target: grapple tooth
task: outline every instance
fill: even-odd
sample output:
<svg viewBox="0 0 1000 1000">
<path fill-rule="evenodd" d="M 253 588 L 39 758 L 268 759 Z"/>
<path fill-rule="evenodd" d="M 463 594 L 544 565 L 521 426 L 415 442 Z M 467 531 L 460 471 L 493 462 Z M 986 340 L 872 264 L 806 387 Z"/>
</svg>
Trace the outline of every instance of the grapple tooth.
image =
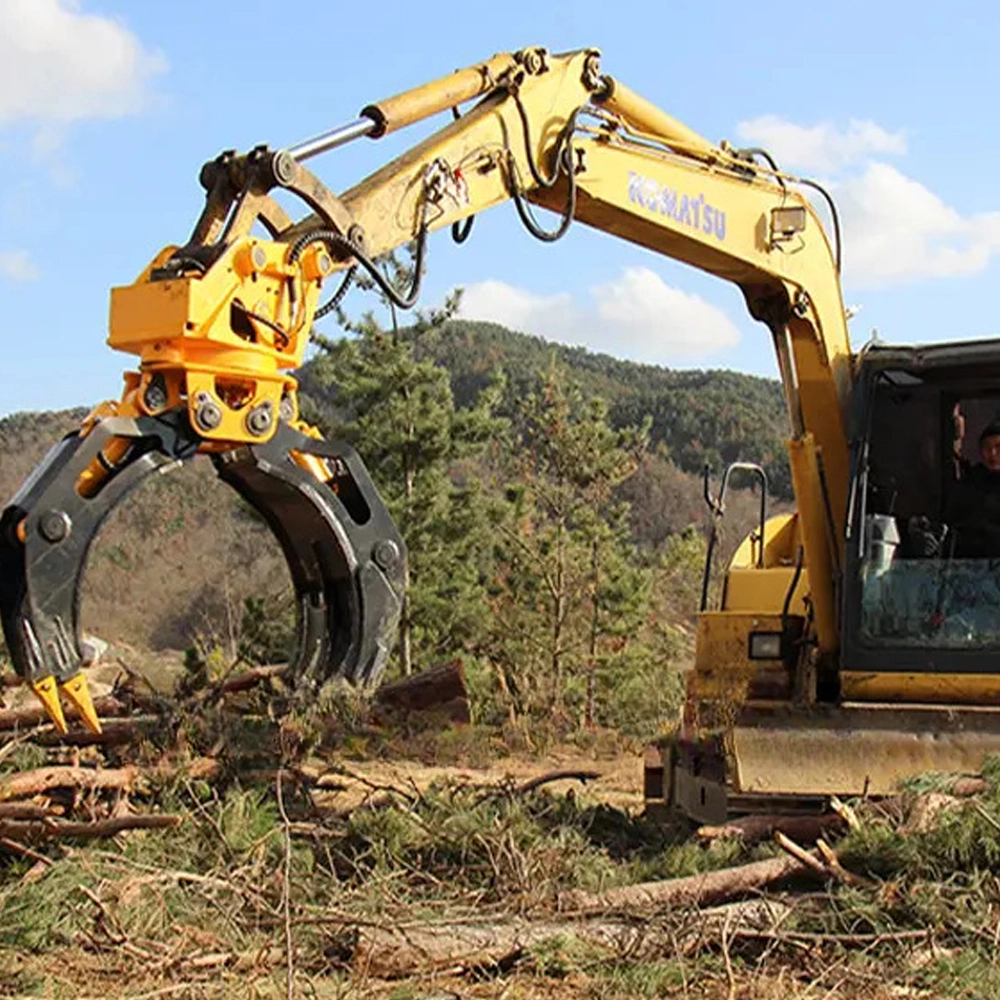
<svg viewBox="0 0 1000 1000">
<path fill-rule="evenodd" d="M 59 696 L 58 686 L 54 677 L 50 675 L 34 681 L 31 685 L 33 691 L 40 701 L 53 724 L 61 734 L 67 734 L 68 730 Z"/>
<path fill-rule="evenodd" d="M 100 734 L 102 730 L 99 718 L 95 709 L 85 676 L 81 673 L 78 673 L 60 685 L 61 690 L 76 708 L 85 725 L 95 734 Z"/>
</svg>

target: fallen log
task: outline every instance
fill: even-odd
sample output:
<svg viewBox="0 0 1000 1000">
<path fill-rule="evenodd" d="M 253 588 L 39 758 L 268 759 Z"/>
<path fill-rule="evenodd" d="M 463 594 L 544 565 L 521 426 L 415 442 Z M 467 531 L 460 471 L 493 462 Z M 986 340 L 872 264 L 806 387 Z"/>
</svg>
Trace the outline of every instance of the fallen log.
<svg viewBox="0 0 1000 1000">
<path fill-rule="evenodd" d="M 697 831 L 697 836 L 706 842 L 722 838 L 737 838 L 749 845 L 772 839 L 777 831 L 800 842 L 815 843 L 819 838 L 836 836 L 846 832 L 847 824 L 843 818 L 835 812 L 823 815 L 811 816 L 751 815 L 729 821 L 721 826 L 702 826 Z"/>
<path fill-rule="evenodd" d="M 123 831 L 137 829 L 159 829 L 175 827 L 181 823 L 182 816 L 162 813 L 162 815 L 133 815 L 116 817 L 90 822 L 65 821 L 52 819 L 27 821 L 13 820 L 0 820 L 0 837 L 20 842 L 65 839 L 92 839 L 114 836 Z"/>
<path fill-rule="evenodd" d="M 375 694 L 375 715 L 382 719 L 396 715 L 433 713 L 452 723 L 470 723 L 471 717 L 467 691 L 464 678 L 464 669 L 460 660 L 382 685 Z"/>
<path fill-rule="evenodd" d="M 582 914 L 640 910 L 667 907 L 697 907 L 728 901 L 755 891 L 788 877 L 809 872 L 811 867 L 798 858 L 786 855 L 734 867 L 671 880 L 644 883 L 593 893 L 574 891 L 563 894 L 560 898 L 560 909 Z M 816 856 L 811 854 L 812 858 L 822 867 Z"/>
<path fill-rule="evenodd" d="M 53 766 L 17 773 L 0 780 L 0 800 L 31 797 L 58 788 L 71 788 L 81 790 L 99 790 L 112 789 L 129 791 L 141 780 L 141 773 L 139 767 L 131 766 L 114 769 L 105 769 L 65 766 Z"/>
<path fill-rule="evenodd" d="M 32 705 L 14 709 L 0 709 L 0 731 L 28 728 L 49 722 L 49 717 L 41 705 Z M 128 715 L 128 706 L 111 695 L 95 699 L 94 706 L 99 717 Z M 67 703 L 64 707 L 68 718 L 75 717 L 76 709 Z"/>
<path fill-rule="evenodd" d="M 630 961 L 660 958 L 666 953 L 691 952 L 710 945 L 723 933 L 731 934 L 736 927 L 762 932 L 774 928 L 789 913 L 788 907 L 757 899 L 698 912 L 672 913 L 667 920 L 636 920 L 629 917 L 565 920 L 460 921 L 436 924 L 346 927 L 355 936 L 347 948 L 353 967 L 366 975 L 389 980 L 439 972 L 456 973 L 508 967 L 533 948 L 545 942 L 564 944 L 572 941 L 588 945 L 588 951 L 612 957 L 627 955 Z"/>
<path fill-rule="evenodd" d="M 599 922 L 565 922 L 451 923 L 438 926 L 428 925 L 409 928 L 391 927 L 360 927 L 351 950 L 351 965 L 365 976 L 383 979 L 396 979 L 435 972 L 455 973 L 508 966 L 532 948 L 546 941 L 574 939 L 586 943 L 591 949 L 608 955 L 623 954 L 636 955 L 639 943 L 655 936 L 655 929 L 627 920 L 603 920 Z M 660 951 L 669 941 L 660 935 Z"/>
</svg>

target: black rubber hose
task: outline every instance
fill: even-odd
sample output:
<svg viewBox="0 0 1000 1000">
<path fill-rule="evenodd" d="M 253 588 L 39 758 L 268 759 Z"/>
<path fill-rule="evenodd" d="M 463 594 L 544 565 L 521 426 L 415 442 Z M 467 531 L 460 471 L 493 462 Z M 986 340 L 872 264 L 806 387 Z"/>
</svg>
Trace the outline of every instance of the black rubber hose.
<svg viewBox="0 0 1000 1000">
<path fill-rule="evenodd" d="M 508 168 L 510 176 L 510 193 L 519 216 L 531 235 L 545 242 L 555 242 L 565 234 L 573 220 L 575 212 L 577 190 L 572 141 L 571 137 L 574 130 L 579 109 L 573 112 L 565 127 L 560 141 L 556 158 L 556 167 L 552 180 L 547 182 L 539 175 L 531 151 L 528 124 L 519 100 L 518 107 L 522 112 L 525 128 L 526 156 L 533 177 L 539 186 L 550 189 L 559 178 L 560 168 L 565 169 L 567 177 L 567 199 L 559 225 L 552 231 L 544 230 L 534 218 L 518 182 L 516 163 L 512 152 L 508 150 Z"/>
<path fill-rule="evenodd" d="M 824 197 L 830 209 L 835 239 L 835 264 L 839 274 L 842 267 L 842 241 L 839 217 L 836 205 L 832 197 L 824 187 L 815 181 L 799 178 L 798 183 L 815 189 Z"/>
<path fill-rule="evenodd" d="M 293 244 L 289 254 L 289 262 L 293 263 L 307 246 L 316 241 L 323 241 L 334 252 L 341 251 L 355 258 L 360 266 L 367 271 L 375 283 L 391 302 L 399 308 L 406 310 L 412 308 L 418 300 L 422 277 L 427 228 L 422 223 L 418 236 L 413 281 L 407 294 L 403 296 L 390 283 L 371 259 L 348 239 L 336 231 L 327 229 L 315 230 L 302 236 Z M 334 297 L 347 290 L 343 284 Z"/>
<path fill-rule="evenodd" d="M 469 237 L 471 233 L 475 219 L 475 214 L 469 216 L 463 221 L 453 223 L 451 227 L 451 233 L 453 241 L 457 244 L 463 244 Z"/>
</svg>

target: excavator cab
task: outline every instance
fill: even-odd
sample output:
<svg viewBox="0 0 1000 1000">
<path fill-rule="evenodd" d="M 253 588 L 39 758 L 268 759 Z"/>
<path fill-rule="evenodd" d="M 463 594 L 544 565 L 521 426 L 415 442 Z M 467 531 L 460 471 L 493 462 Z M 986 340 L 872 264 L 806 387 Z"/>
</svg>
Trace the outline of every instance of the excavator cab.
<svg viewBox="0 0 1000 1000">
<path fill-rule="evenodd" d="M 983 465 L 979 440 L 994 429 L 1000 432 L 1000 350 L 995 342 L 984 341 L 919 348 L 873 346 L 861 356 L 853 448 L 854 478 L 845 551 L 841 696 L 844 700 L 985 706 L 1000 703 L 1000 472 Z"/>
<path fill-rule="evenodd" d="M 669 801 L 691 817 L 711 824 L 742 812 L 822 810 L 831 795 L 891 794 L 902 778 L 929 771 L 976 773 L 987 753 L 1000 752 L 1000 473 L 983 466 L 979 440 L 1000 427 L 1000 345 L 994 340 L 925 347 L 869 346 L 858 357 L 850 423 L 850 483 L 842 561 L 836 577 L 841 640 L 835 657 L 823 657 L 813 637 L 809 571 L 802 565 L 801 530 L 796 515 L 771 517 L 751 534 L 730 561 L 716 606 L 704 601 L 681 731 L 647 767 L 653 801 Z"/>
</svg>

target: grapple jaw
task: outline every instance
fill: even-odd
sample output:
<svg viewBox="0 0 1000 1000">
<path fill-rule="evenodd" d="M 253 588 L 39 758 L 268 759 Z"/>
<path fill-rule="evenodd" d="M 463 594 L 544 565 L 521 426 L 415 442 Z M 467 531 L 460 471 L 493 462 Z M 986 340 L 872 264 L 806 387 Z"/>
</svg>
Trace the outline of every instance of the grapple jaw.
<svg viewBox="0 0 1000 1000">
<path fill-rule="evenodd" d="M 316 687 L 335 675 L 363 685 L 376 683 L 388 661 L 402 605 L 406 548 L 356 452 L 346 444 L 319 440 L 281 422 L 270 441 L 211 453 L 217 474 L 257 510 L 282 546 L 296 594 L 298 644 L 289 672 L 295 684 Z M 0 620 L 16 671 L 33 687 L 58 729 L 66 730 L 59 693 L 75 704 L 83 721 L 97 731 L 100 726 L 83 677 L 79 619 L 81 588 L 89 549 L 105 517 L 150 475 L 165 472 L 195 454 L 202 442 L 189 426 L 186 410 L 178 410 L 154 417 L 109 417 L 63 439 L 45 458 L 0 516 Z M 95 464 L 107 471 L 97 490 L 82 487 Z M 150 613 L 156 611 L 156 594 L 150 594 Z M 107 454 L 119 455 L 112 465 Z"/>
</svg>

